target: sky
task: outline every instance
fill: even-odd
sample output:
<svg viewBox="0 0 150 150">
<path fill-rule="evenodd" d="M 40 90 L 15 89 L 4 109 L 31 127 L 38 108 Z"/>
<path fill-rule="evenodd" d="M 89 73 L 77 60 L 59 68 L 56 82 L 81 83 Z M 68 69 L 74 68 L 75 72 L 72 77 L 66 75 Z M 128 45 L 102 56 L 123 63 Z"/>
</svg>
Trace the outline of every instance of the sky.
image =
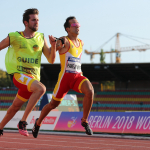
<svg viewBox="0 0 150 150">
<path fill-rule="evenodd" d="M 100 52 L 101 47 L 104 51 L 110 51 L 111 48 L 115 49 L 116 36 L 109 42 L 102 47 L 101 46 L 105 43 L 112 37 L 118 33 L 122 33 L 119 38 L 120 43 L 120 47 L 137 46 L 148 44 L 150 44 L 150 4 L 150 0 L 74 0 L 26 0 L 22 1 L 18 0 L 2 0 L 0 6 L 0 41 L 7 37 L 8 33 L 18 31 L 23 31 L 25 28 L 22 21 L 22 16 L 25 10 L 31 8 L 37 8 L 39 11 L 39 28 L 38 32 L 44 33 L 50 47 L 48 39 L 48 35 L 52 35 L 56 37 L 66 36 L 67 34 L 64 29 L 63 25 L 67 17 L 71 16 L 75 16 L 79 23 L 81 24 L 79 37 L 84 43 L 82 56 L 81 59 L 82 64 L 89 63 L 100 63 L 100 55 L 96 54 L 92 61 L 90 60 L 90 56 L 85 53 L 84 50 L 86 49 L 93 52 Z M 150 49 L 142 52 L 137 51 L 131 52 L 121 52 L 121 63 L 150 63 Z M 8 49 L 6 48 L 0 51 L 0 69 L 6 71 L 5 64 L 5 55 Z M 105 54 L 105 63 L 115 63 L 115 55 Z M 140 38 L 136 38 L 139 42 L 130 39 L 122 35 L 130 35 Z M 48 63 L 48 62 L 44 55 L 42 55 L 41 63 Z M 58 54 L 57 52 L 55 63 L 56 64 L 60 63 Z M 111 59 L 111 55 L 112 57 L 112 62 Z"/>
</svg>

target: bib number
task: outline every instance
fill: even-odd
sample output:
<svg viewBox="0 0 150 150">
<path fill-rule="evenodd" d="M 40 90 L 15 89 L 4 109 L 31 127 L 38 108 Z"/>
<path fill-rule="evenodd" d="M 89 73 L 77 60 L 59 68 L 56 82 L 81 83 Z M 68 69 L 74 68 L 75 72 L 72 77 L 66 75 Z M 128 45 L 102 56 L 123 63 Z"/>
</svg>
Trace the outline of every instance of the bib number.
<svg viewBox="0 0 150 150">
<path fill-rule="evenodd" d="M 68 60 L 68 62 L 66 66 L 66 72 L 75 73 L 80 73 L 81 71 L 81 66 L 80 59 L 78 58 L 73 57 L 69 57 Z"/>
</svg>

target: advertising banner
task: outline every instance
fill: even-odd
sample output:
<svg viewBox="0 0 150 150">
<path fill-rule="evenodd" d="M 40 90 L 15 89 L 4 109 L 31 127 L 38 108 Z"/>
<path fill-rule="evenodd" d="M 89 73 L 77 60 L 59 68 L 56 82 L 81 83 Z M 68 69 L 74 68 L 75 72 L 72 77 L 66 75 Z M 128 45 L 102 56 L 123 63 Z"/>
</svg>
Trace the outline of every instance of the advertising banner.
<svg viewBox="0 0 150 150">
<path fill-rule="evenodd" d="M 61 111 L 51 111 L 44 119 L 40 128 L 40 130 L 54 130 L 55 126 L 56 125 L 61 113 Z M 32 129 L 35 122 L 35 119 L 39 117 L 41 112 L 41 111 L 32 111 L 32 112 L 28 118 L 27 120 L 28 124 L 27 128 L 30 129 Z M 38 114 L 36 113 L 38 112 Z"/>
<path fill-rule="evenodd" d="M 61 111 L 53 111 L 49 113 L 44 119 L 40 128 L 42 130 L 54 130 L 55 126 L 56 125 L 61 113 Z M 17 128 L 17 125 L 18 123 L 21 119 L 24 113 L 24 111 L 18 111 L 14 117 L 6 124 L 5 128 Z M 41 111 L 32 111 L 29 116 L 27 120 L 28 126 L 27 124 L 27 129 L 32 129 L 34 125 L 36 118 L 38 118 L 40 115 Z M 6 113 L 6 111 L 0 111 L 0 121 L 1 121 Z"/>
<path fill-rule="evenodd" d="M 143 134 L 150 134 L 150 113 L 148 112 L 91 112 L 88 119 L 89 124 L 93 131 L 94 132 L 113 133 L 124 133 Z M 72 112 L 66 113 L 68 112 L 62 112 L 62 113 L 57 124 L 55 130 L 77 131 L 84 131 L 83 127 L 81 125 L 82 112 Z"/>
<path fill-rule="evenodd" d="M 68 112 L 70 113 L 66 112 L 62 112 L 60 117 L 55 127 L 55 130 L 59 130 L 70 131 L 84 131 L 83 127 L 81 126 L 81 122 L 82 114 L 84 113 L 80 112 Z"/>
</svg>

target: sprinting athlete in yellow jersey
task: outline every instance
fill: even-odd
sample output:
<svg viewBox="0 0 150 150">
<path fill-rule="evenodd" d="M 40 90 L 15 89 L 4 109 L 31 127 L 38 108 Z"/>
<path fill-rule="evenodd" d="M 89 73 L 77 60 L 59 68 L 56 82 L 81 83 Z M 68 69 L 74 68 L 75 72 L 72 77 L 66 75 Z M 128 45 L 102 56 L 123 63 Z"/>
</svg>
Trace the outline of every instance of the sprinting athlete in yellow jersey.
<svg viewBox="0 0 150 150">
<path fill-rule="evenodd" d="M 27 122 L 26 121 L 28 116 L 38 101 L 45 92 L 46 91 L 46 87 L 40 82 L 40 74 L 41 58 L 42 52 L 46 57 L 49 62 L 53 64 L 55 60 L 56 54 L 56 42 L 54 37 L 53 36 L 49 36 L 50 44 L 51 44 L 51 48 L 50 49 L 45 38 L 43 34 L 38 32 L 37 33 L 39 23 L 39 19 L 38 17 L 39 11 L 36 9 L 27 9 L 23 15 L 23 22 L 25 26 L 25 30 L 21 32 L 13 32 L 9 33 L 7 37 L 3 40 L 0 43 L 0 50 L 1 50 L 9 46 L 5 59 L 6 68 L 8 73 L 13 75 L 13 82 L 18 89 L 18 92 L 14 100 L 12 105 L 8 109 L 6 114 L 0 123 L 0 136 L 3 135 L 3 129 L 5 125 L 9 122 L 25 102 L 29 100 L 23 116 L 22 118 L 16 126 L 18 127 L 19 133 L 25 136 L 29 136 L 29 135 L 26 129 Z"/>
<path fill-rule="evenodd" d="M 83 42 L 79 39 L 78 38 L 79 33 L 80 25 L 76 19 L 75 17 L 68 17 L 64 25 L 65 29 L 68 34 L 66 37 L 61 37 L 60 39 L 63 39 L 64 43 L 64 44 L 59 40 L 57 42 L 57 50 L 59 51 L 61 67 L 61 71 L 60 71 L 57 83 L 53 92 L 52 100 L 49 104 L 45 105 L 41 112 L 40 117 L 36 119 L 36 121 L 32 130 L 32 133 L 35 138 L 38 136 L 39 129 L 43 119 L 44 119 L 51 110 L 55 108 L 60 104 L 64 97 L 71 88 L 77 92 L 82 93 L 84 94 L 83 107 L 83 116 L 81 120 L 81 125 L 85 128 L 86 132 L 86 134 L 90 135 L 94 134 L 93 133 L 88 124 L 87 118 L 88 118 L 91 108 L 93 101 L 94 92 L 93 87 L 89 80 L 85 77 L 82 74 L 81 67 L 81 63 L 80 61 L 82 53 Z"/>
</svg>

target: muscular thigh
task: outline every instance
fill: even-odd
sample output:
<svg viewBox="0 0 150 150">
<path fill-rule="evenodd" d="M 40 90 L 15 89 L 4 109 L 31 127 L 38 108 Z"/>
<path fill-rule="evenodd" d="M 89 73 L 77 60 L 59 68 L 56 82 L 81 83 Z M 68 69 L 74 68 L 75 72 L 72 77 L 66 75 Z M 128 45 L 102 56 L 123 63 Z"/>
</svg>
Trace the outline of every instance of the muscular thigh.
<svg viewBox="0 0 150 150">
<path fill-rule="evenodd" d="M 84 94 L 87 93 L 94 93 L 94 90 L 92 85 L 90 81 L 88 80 L 87 80 L 84 82 L 83 83 L 81 87 L 82 94 L 83 92 Z"/>
</svg>

